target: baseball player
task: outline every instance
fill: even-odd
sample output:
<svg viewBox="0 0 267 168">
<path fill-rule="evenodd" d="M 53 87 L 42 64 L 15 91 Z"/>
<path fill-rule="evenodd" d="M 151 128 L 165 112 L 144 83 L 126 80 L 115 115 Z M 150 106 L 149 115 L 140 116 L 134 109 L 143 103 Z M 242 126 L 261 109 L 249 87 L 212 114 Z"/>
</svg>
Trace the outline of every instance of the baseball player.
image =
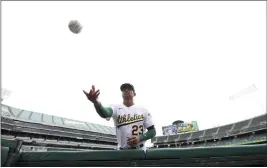
<svg viewBox="0 0 267 168">
<path fill-rule="evenodd" d="M 116 129 L 116 133 L 118 145 L 118 150 L 127 149 L 141 149 L 146 150 L 145 143 L 146 141 L 152 138 L 156 135 L 156 131 L 153 123 L 151 114 L 145 108 L 135 105 L 133 99 L 136 95 L 135 90 L 133 84 L 126 83 L 121 85 L 120 89 L 122 92 L 123 104 L 112 105 L 109 107 L 104 107 L 98 99 L 100 92 L 99 90 L 95 91 L 95 86 L 93 85 L 89 93 L 83 90 L 84 94 L 86 95 L 88 100 L 89 100 L 93 103 L 96 110 L 99 115 L 109 121 L 112 117 Z"/>
</svg>

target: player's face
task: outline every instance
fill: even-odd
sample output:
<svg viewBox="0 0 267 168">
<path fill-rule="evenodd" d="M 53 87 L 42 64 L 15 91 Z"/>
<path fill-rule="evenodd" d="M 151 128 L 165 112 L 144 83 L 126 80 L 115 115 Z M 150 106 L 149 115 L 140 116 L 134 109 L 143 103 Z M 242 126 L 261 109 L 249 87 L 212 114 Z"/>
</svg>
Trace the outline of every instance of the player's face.
<svg viewBox="0 0 267 168">
<path fill-rule="evenodd" d="M 127 100 L 131 99 L 135 96 L 133 90 L 130 88 L 126 88 L 122 90 L 122 95 L 123 99 Z"/>
</svg>

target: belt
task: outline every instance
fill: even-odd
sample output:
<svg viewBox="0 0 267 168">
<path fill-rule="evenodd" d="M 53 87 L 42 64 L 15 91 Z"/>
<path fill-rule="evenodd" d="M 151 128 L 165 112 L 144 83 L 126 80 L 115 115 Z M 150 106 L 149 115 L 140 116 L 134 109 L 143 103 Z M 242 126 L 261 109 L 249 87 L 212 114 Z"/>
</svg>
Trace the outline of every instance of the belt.
<svg viewBox="0 0 267 168">
<path fill-rule="evenodd" d="M 141 144 L 140 145 L 136 147 L 124 148 L 118 148 L 121 150 L 134 149 L 138 149 L 143 147 L 145 145 Z"/>
</svg>

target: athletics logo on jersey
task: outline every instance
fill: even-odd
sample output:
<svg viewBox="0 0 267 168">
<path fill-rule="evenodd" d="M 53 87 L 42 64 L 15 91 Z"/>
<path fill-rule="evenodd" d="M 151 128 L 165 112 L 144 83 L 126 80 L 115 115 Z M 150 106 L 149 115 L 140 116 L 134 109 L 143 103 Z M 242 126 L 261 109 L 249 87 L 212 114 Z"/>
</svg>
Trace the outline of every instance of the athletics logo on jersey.
<svg viewBox="0 0 267 168">
<path fill-rule="evenodd" d="M 125 115 L 120 116 L 122 115 L 118 115 L 117 120 L 118 127 L 125 125 L 126 125 L 137 122 L 142 121 L 144 120 L 144 116 L 143 115 L 139 115 L 135 114 L 133 116 L 129 114 L 127 116 L 124 114 Z"/>
</svg>

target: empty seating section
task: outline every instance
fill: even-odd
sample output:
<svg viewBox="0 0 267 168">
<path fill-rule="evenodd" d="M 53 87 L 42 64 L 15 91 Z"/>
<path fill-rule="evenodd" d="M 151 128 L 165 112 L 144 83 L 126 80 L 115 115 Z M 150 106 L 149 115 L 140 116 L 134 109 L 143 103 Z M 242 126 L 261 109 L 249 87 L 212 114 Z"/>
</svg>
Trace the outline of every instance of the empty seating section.
<svg viewBox="0 0 267 168">
<path fill-rule="evenodd" d="M 196 131 L 198 132 L 193 132 L 192 137 L 191 135 L 191 139 L 194 139 L 192 140 L 196 139 L 200 139 L 203 135 L 204 131 Z"/>
<path fill-rule="evenodd" d="M 88 131 L 92 131 L 93 132 L 111 135 L 115 137 L 115 128 L 111 127 L 104 126 L 97 124 L 93 124 L 85 122 L 68 119 L 56 116 L 49 115 L 30 111 L 23 110 L 3 105 L 2 108 L 2 114 L 3 112 L 5 113 L 15 117 L 19 120 L 26 121 L 29 123 L 33 122 L 37 122 L 41 126 L 55 126 L 72 129 L 84 130 L 88 132 Z"/>
<path fill-rule="evenodd" d="M 161 136 L 157 137 L 157 143 L 163 143 L 167 142 L 167 136 Z"/>
<path fill-rule="evenodd" d="M 115 135 L 111 134 L 104 134 L 100 132 L 92 132 L 81 130 L 66 128 L 53 125 L 49 125 L 36 123 L 26 122 L 27 121 L 14 120 L 6 118 L 1 118 L 5 121 L 11 121 L 14 123 L 12 124 L 1 123 L 1 128 L 5 130 L 21 132 L 15 137 L 13 136 L 3 135 L 2 138 L 9 139 L 13 138 L 18 139 L 30 144 L 35 143 L 38 145 L 46 144 L 47 145 L 54 145 L 58 146 L 62 145 L 66 148 L 73 146 L 77 147 L 82 145 L 84 143 L 80 140 L 88 140 L 88 144 L 93 143 L 89 140 L 93 140 L 96 142 L 99 142 L 99 144 L 87 145 L 87 146 L 100 149 L 112 149 L 116 148 L 116 144 L 117 144 Z M 110 129 L 105 128 L 105 126 L 101 126 L 102 130 L 111 131 Z M 110 143 L 106 145 L 102 143 Z M 65 139 L 70 138 L 70 141 Z M 31 118 L 32 114 L 28 116 Z M 64 137 L 63 139 L 59 137 Z M 19 113 L 22 114 L 24 113 Z"/>
<path fill-rule="evenodd" d="M 117 144 L 115 128 L 106 126 L 79 121 L 72 120 L 60 117 L 54 116 L 18 109 L 4 105 L 2 107 L 1 128 L 7 132 L 17 131 L 22 133 L 15 135 L 2 135 L 2 138 L 7 139 L 19 139 L 25 142 L 31 142 L 35 141 L 41 144 L 51 144 L 53 148 L 54 146 L 65 148 L 71 147 L 79 150 L 92 148 L 97 149 L 116 149 Z M 257 141 L 257 140 L 266 138 L 266 136 L 258 135 L 247 137 L 240 137 L 230 140 L 224 140 L 228 132 L 231 131 L 232 135 L 239 135 L 241 129 L 245 128 L 245 131 L 253 131 L 257 128 L 266 128 L 266 114 L 261 116 L 260 116 L 233 124 L 229 124 L 224 126 L 199 131 L 190 133 L 182 133 L 177 135 L 163 136 L 159 136 L 152 138 L 151 142 L 164 148 L 171 144 L 170 148 L 177 147 L 186 148 L 190 146 L 194 147 L 201 146 L 213 146 L 217 145 L 222 146 L 233 144 L 238 144 L 242 143 L 248 139 Z M 216 137 L 217 141 L 209 141 Z M 191 142 L 196 142 L 196 144 L 192 144 Z M 188 141 L 183 143 L 182 141 Z"/>
<path fill-rule="evenodd" d="M 12 118 L 2 117 L 1 115 L 1 123 L 12 124 L 14 124 L 14 120 Z"/>
<path fill-rule="evenodd" d="M 191 135 L 191 133 L 182 133 L 184 134 L 180 134 L 179 138 L 179 142 L 180 141 L 188 140 L 188 139 Z"/>
<path fill-rule="evenodd" d="M 235 123 L 233 130 L 240 130 L 244 127 L 248 126 L 249 123 L 251 119 L 247 119 L 249 120 L 245 120 L 240 122 Z"/>
<path fill-rule="evenodd" d="M 168 138 L 168 142 L 173 142 L 178 140 L 179 136 L 180 135 L 170 135 Z"/>
<path fill-rule="evenodd" d="M 250 127 L 244 129 L 243 131 L 245 132 L 249 132 L 257 130 L 264 129 L 265 128 L 266 130 L 266 124 L 265 126 L 263 125 L 256 125 L 252 126 L 248 126 Z"/>
<path fill-rule="evenodd" d="M 110 143 L 110 145 L 103 145 L 104 148 L 116 146 L 116 142 L 115 129 L 112 127 L 102 126 L 102 125 L 83 122 L 66 119 L 60 117 L 54 116 L 23 110 L 18 109 L 6 106 L 2 106 L 3 111 L 15 117 L 9 118 L 1 116 L 1 128 L 2 130 L 18 132 L 24 133 L 26 135 L 18 135 L 15 139 L 20 139 L 26 142 L 31 142 L 35 141 L 39 143 L 43 142 L 53 144 L 67 144 L 67 140 L 60 141 L 56 140 L 60 137 L 71 138 L 72 144 L 78 144 L 75 139 L 84 139 L 93 140 L 105 143 L 106 142 Z M 56 137 L 56 139 L 47 139 L 43 138 L 48 135 Z M 3 138 L 10 139 L 6 134 Z M 42 137 L 35 137 L 39 135 Z"/>
<path fill-rule="evenodd" d="M 251 124 L 249 126 L 261 125 L 259 124 L 262 122 L 266 122 L 266 116 L 267 118 L 266 114 L 264 115 L 253 118 Z"/>
<path fill-rule="evenodd" d="M 204 136 L 202 137 L 213 137 L 213 133 L 214 134 L 217 132 L 218 128 L 218 127 L 214 128 L 213 128 L 205 130 Z"/>
<path fill-rule="evenodd" d="M 230 131 L 233 126 L 233 124 L 229 124 L 231 125 L 227 125 L 219 127 L 218 134 L 225 133 L 228 131 Z"/>
<path fill-rule="evenodd" d="M 10 130 L 14 129 L 13 128 L 12 124 L 6 123 L 1 123 L 1 129 Z"/>
</svg>

